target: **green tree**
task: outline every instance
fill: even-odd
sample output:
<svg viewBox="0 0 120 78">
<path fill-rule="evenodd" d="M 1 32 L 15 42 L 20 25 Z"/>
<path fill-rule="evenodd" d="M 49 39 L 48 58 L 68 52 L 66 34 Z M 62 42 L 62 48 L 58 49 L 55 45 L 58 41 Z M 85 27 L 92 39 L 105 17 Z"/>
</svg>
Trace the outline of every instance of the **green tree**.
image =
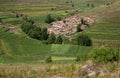
<svg viewBox="0 0 120 78">
<path fill-rule="evenodd" d="M 2 23 L 2 18 L 0 18 L 0 23 Z"/>
<path fill-rule="evenodd" d="M 99 63 L 103 62 L 101 63 L 111 62 L 118 61 L 117 52 L 116 52 L 112 49 L 102 46 L 97 48 L 96 48 L 92 50 L 89 54 L 90 59 L 96 62 L 101 62 Z"/>
<path fill-rule="evenodd" d="M 92 45 L 92 41 L 88 36 L 83 34 L 79 34 L 77 37 L 77 45 L 86 46 L 91 46 Z"/>
<path fill-rule="evenodd" d="M 47 44 L 54 44 L 56 39 L 55 35 L 53 34 L 51 34 L 48 39 L 47 42 Z"/>
<path fill-rule="evenodd" d="M 41 40 L 47 40 L 49 35 L 47 32 L 47 28 L 43 28 L 41 32 Z"/>
<path fill-rule="evenodd" d="M 81 24 L 78 24 L 77 27 L 77 32 L 83 31 L 81 29 Z"/>
<path fill-rule="evenodd" d="M 58 44 L 62 44 L 63 41 L 61 36 L 58 36 L 56 39 L 55 43 Z"/>
<path fill-rule="evenodd" d="M 62 19 L 62 18 L 58 16 L 57 19 L 59 21 L 63 20 Z"/>
<path fill-rule="evenodd" d="M 24 33 L 25 32 L 27 35 L 29 31 L 29 30 L 33 28 L 33 25 L 30 23 L 26 22 L 24 23 L 20 26 Z"/>
<path fill-rule="evenodd" d="M 54 21 L 54 20 L 50 14 L 48 14 L 46 18 L 46 21 L 45 22 L 49 24 Z"/>
<path fill-rule="evenodd" d="M 77 62 L 81 61 L 80 60 L 80 56 L 77 56 L 75 60 Z"/>
<path fill-rule="evenodd" d="M 72 5 L 73 9 L 75 6 L 73 3 Z"/>
<path fill-rule="evenodd" d="M 51 63 L 52 61 L 52 57 L 51 56 L 47 56 L 45 59 L 46 64 L 47 63 Z"/>
</svg>

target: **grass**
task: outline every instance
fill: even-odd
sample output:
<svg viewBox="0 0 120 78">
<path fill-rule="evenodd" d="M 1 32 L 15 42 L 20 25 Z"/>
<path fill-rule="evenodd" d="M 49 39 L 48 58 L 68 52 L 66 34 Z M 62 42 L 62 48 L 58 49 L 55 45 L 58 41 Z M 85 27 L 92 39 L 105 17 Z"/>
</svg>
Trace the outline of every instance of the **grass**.
<svg viewBox="0 0 120 78">
<path fill-rule="evenodd" d="M 19 12 L 17 13 L 22 13 L 29 16 L 33 19 L 38 26 L 47 27 L 51 26 L 45 23 L 46 15 L 49 14 L 50 14 L 55 18 L 59 16 L 63 19 L 67 17 L 71 14 L 75 12 L 75 10 L 78 10 L 81 14 L 81 12 L 85 14 L 82 15 L 86 15 L 94 18 L 103 19 L 102 15 L 103 16 L 105 16 L 105 21 L 101 23 L 98 23 L 85 30 L 83 33 L 85 33 L 89 35 L 92 38 L 93 42 L 98 42 L 96 41 L 105 42 L 103 41 L 110 43 L 112 42 L 112 44 L 116 42 L 113 42 L 117 40 L 119 41 L 120 37 L 119 33 L 120 35 L 119 29 L 120 31 L 119 22 L 119 18 L 115 18 L 118 16 L 119 12 L 119 7 L 118 9 L 119 3 L 116 3 L 109 6 L 103 7 L 100 5 L 106 6 L 104 5 L 110 1 L 102 0 L 103 1 L 90 0 L 84 0 L 86 1 L 80 0 L 75 0 L 71 3 L 67 3 L 65 2 L 69 0 L 45 0 L 44 1 L 42 0 L 34 2 L 35 1 L 29 2 L 29 0 L 24 1 L 22 0 L 22 2 L 20 3 L 16 1 L 17 2 L 7 2 L 1 1 L 0 4 L 0 11 L 2 11 L 0 14 L 0 18 L 4 19 L 3 20 L 3 23 L 10 23 L 15 25 L 20 24 L 21 24 L 22 20 L 22 18 L 15 18 L 15 15 L 10 12 L 15 11 Z M 10 33 L 2 32 L 8 30 L 5 28 L 1 28 L 0 26 L 0 44 L 1 42 L 0 49 L 0 53 L 5 53 L 5 55 L 0 55 L 0 62 L 3 63 L 21 63 L 19 62 L 28 63 L 35 63 L 44 62 L 45 57 L 49 55 L 52 55 L 54 61 L 57 62 L 63 61 L 64 62 L 73 62 L 74 58 L 78 55 L 84 56 L 94 47 L 87 47 L 75 45 L 68 44 L 56 45 L 58 44 L 49 45 L 45 45 L 41 43 L 42 42 L 34 39 L 28 38 L 25 34 L 17 35 Z M 95 8 L 87 6 L 88 2 L 90 4 L 94 4 L 95 6 Z M 111 11 L 107 11 L 107 13 L 106 14 L 106 9 L 108 9 L 109 7 Z M 75 6 L 73 9 L 71 6 L 73 3 Z M 56 8 L 56 10 L 51 10 L 52 8 Z M 111 15 L 115 14 L 114 13 L 116 14 L 112 17 Z M 113 21 L 116 20 L 117 22 Z M 67 12 L 67 13 L 65 12 L 66 10 Z M 115 0 L 110 0 L 113 1 Z M 113 11 L 116 10 L 115 12 Z M 6 54 L 11 54 L 9 55 Z M 102 13 L 101 11 L 102 9 Z"/>
<path fill-rule="evenodd" d="M 120 34 L 119 29 L 120 31 L 119 23 L 98 23 L 100 24 L 96 24 L 92 26 L 88 29 L 83 32 L 87 34 L 91 37 L 91 38 L 96 39 L 111 40 L 119 40 L 120 39 L 120 35 L 118 34 Z"/>
<path fill-rule="evenodd" d="M 91 48 L 92 50 L 92 47 L 85 47 L 74 45 L 64 45 L 66 44 L 60 45 L 55 44 L 51 45 L 46 45 L 41 43 L 41 41 L 36 40 L 29 38 L 26 36 L 22 34 L 20 35 L 14 35 L 16 34 L 1 31 L 0 34 L 0 40 L 1 44 L 0 46 L 2 55 L 0 55 L 0 62 L 3 63 L 37 63 L 44 62 L 45 57 L 49 55 L 52 55 L 54 59 L 56 58 L 55 62 L 56 60 L 61 61 L 57 59 L 57 57 L 64 61 L 63 58 L 67 57 L 74 58 L 77 56 L 75 55 L 79 55 L 85 52 L 88 53 Z M 71 61 L 75 59 L 73 59 L 68 59 L 68 61 Z M 87 49 L 85 50 L 83 52 L 83 49 Z M 79 48 L 79 49 L 77 48 L 78 46 Z"/>
</svg>

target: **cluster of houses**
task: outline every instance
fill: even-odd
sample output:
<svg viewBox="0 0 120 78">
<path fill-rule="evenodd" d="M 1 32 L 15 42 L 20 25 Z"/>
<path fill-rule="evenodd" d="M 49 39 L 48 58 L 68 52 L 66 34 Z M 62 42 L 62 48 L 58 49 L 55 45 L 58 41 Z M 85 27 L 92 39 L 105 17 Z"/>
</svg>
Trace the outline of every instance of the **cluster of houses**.
<svg viewBox="0 0 120 78">
<path fill-rule="evenodd" d="M 73 16 L 72 16 L 63 20 L 59 21 L 57 21 L 53 22 L 51 27 L 49 28 L 48 29 L 48 33 L 50 34 L 54 33 L 52 34 L 59 35 L 69 35 L 73 34 L 77 32 L 77 25 L 80 24 L 81 24 L 81 19 L 85 20 L 88 24 L 93 24 L 94 22 L 94 20 L 90 18 L 77 15 Z M 82 29 L 84 30 L 87 26 L 86 25 L 82 25 L 81 28 Z"/>
</svg>

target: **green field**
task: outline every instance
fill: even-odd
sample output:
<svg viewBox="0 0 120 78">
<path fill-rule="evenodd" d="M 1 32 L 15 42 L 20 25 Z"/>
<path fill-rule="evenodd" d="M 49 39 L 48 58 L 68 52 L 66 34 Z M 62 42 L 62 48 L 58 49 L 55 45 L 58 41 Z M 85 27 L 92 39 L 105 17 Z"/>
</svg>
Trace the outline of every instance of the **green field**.
<svg viewBox="0 0 120 78">
<path fill-rule="evenodd" d="M 51 14 L 54 18 L 60 17 L 63 19 L 70 16 L 75 14 L 79 14 L 84 16 L 88 16 L 94 19 L 95 19 L 96 23 L 84 31 L 82 32 L 84 33 L 91 37 L 93 41 L 93 44 L 98 43 L 104 43 L 108 45 L 116 47 L 120 42 L 120 19 L 119 15 L 120 11 L 119 8 L 119 4 L 120 2 L 115 2 L 120 0 L 108 0 L 110 1 L 104 0 L 78 0 L 70 0 L 72 1 L 66 0 L 39 0 L 35 1 L 29 0 L 19 0 L 11 2 L 10 0 L 1 0 L 0 3 L 0 18 L 2 18 L 3 25 L 4 24 L 11 24 L 19 28 L 20 24 L 24 21 L 23 20 L 20 16 L 20 18 L 16 18 L 15 12 L 29 16 L 30 18 L 34 20 L 36 25 L 42 27 L 49 27 L 50 25 L 46 23 L 45 22 L 45 21 L 47 14 Z M 53 62 L 73 62 L 76 57 L 76 56 L 81 55 L 81 59 L 83 58 L 84 61 L 84 56 L 89 52 L 90 52 L 93 47 L 88 47 L 76 45 L 68 44 L 64 44 L 60 45 L 56 44 L 48 45 L 42 44 L 42 42 L 34 39 L 32 39 L 27 36 L 22 31 L 22 33 L 18 35 L 13 33 L 5 32 L 3 31 L 5 31 L 7 27 L 4 28 L 0 27 L 0 63 L 43 63 L 45 58 L 50 55 L 52 56 Z M 107 2 L 108 4 L 110 2 L 114 3 L 109 6 L 106 6 Z M 95 5 L 92 8 L 91 5 Z M 111 9 L 108 12 L 107 9 Z M 74 35 L 70 37 L 73 37 L 77 34 Z M 74 7 L 71 6 L 74 4 Z M 89 3 L 89 7 L 87 6 Z M 75 11 L 77 10 L 78 12 Z"/>
<path fill-rule="evenodd" d="M 60 57 L 63 61 L 63 57 L 64 57 L 68 58 L 66 57 L 75 58 L 77 54 L 78 55 L 89 52 L 92 48 L 93 47 L 86 47 L 75 45 L 66 45 L 68 44 L 58 45 L 55 44 L 51 45 L 46 45 L 41 43 L 40 41 L 28 38 L 24 35 L 16 35 L 11 33 L 1 32 L 0 33 L 0 55 L 1 53 L 0 57 L 1 63 L 11 63 L 9 62 L 15 63 L 26 62 L 30 63 L 34 62 L 37 63 L 44 62 L 45 57 L 50 55 L 54 57 L 53 60 L 55 60 L 58 58 L 55 59 L 55 57 Z M 74 59 L 72 59 L 73 61 L 74 63 Z M 59 62 L 60 60 L 60 59 L 58 60 Z M 69 58 L 68 59 L 69 61 Z"/>
</svg>

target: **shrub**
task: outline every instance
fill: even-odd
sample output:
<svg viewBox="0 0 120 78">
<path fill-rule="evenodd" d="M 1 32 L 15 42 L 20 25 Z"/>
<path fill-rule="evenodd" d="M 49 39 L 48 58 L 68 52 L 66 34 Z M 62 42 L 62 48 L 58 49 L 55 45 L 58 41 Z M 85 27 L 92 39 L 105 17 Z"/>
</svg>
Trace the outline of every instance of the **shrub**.
<svg viewBox="0 0 120 78">
<path fill-rule="evenodd" d="M 54 44 L 56 39 L 55 35 L 53 34 L 52 34 L 48 37 L 47 44 Z"/>
<path fill-rule="evenodd" d="M 77 62 L 81 61 L 80 60 L 80 56 L 77 56 L 75 60 Z"/>
<path fill-rule="evenodd" d="M 87 35 L 81 34 L 77 36 L 77 45 L 86 46 L 91 46 L 92 45 L 92 41 Z"/>
<path fill-rule="evenodd" d="M 50 14 L 48 14 L 46 18 L 46 21 L 45 22 L 49 24 L 53 22 L 54 20 Z"/>
<path fill-rule="evenodd" d="M 55 43 L 58 44 L 62 44 L 63 41 L 61 36 L 58 36 L 56 39 Z"/>
<path fill-rule="evenodd" d="M 51 56 L 47 56 L 45 59 L 46 64 L 47 63 L 51 63 L 52 61 L 52 57 Z"/>
<path fill-rule="evenodd" d="M 96 62 L 105 62 L 103 63 L 109 62 L 118 61 L 118 58 L 116 54 L 118 53 L 114 52 L 114 50 L 109 48 L 107 48 L 103 46 L 96 48 L 92 50 L 89 54 L 90 59 L 91 59 Z"/>
<path fill-rule="evenodd" d="M 42 35 L 41 36 L 41 40 L 47 40 L 49 35 L 47 32 L 47 28 L 43 28 L 41 33 Z"/>
<path fill-rule="evenodd" d="M 63 20 L 62 19 L 62 18 L 58 16 L 57 19 L 59 21 Z"/>
<path fill-rule="evenodd" d="M 2 23 L 2 18 L 0 18 L 0 23 Z"/>
<path fill-rule="evenodd" d="M 81 29 L 81 24 L 78 24 L 77 27 L 77 32 L 83 31 Z"/>
</svg>

